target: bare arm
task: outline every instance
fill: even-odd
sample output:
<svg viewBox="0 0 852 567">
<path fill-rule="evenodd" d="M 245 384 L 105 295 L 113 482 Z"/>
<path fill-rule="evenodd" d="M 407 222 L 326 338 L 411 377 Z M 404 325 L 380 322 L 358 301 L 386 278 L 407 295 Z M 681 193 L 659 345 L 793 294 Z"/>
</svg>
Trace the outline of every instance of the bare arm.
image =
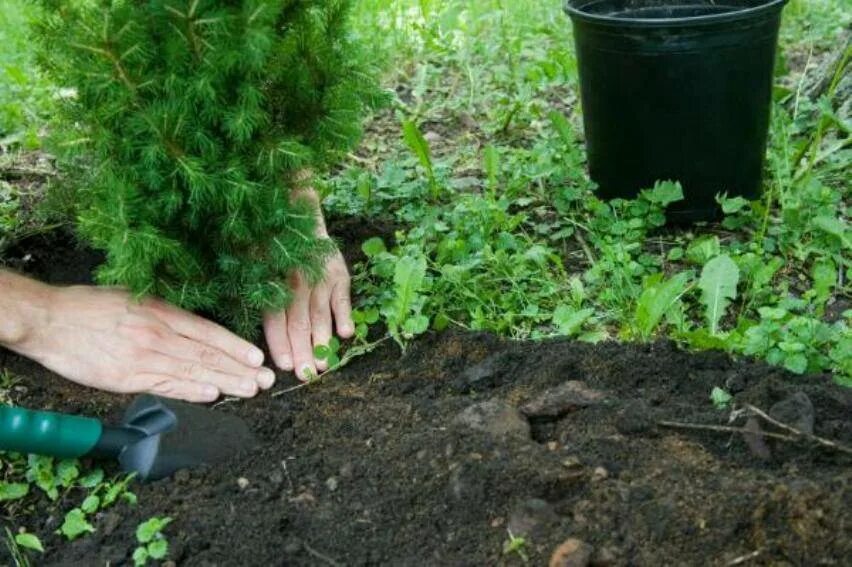
<svg viewBox="0 0 852 567">
<path fill-rule="evenodd" d="M 123 290 L 83 286 L 65 287 L 49 286 L 7 271 L 0 271 L 0 344 L 80 384 L 104 390 L 122 393 L 150 393 L 197 402 L 213 401 L 221 394 L 252 398 L 260 389 L 270 388 L 275 380 L 274 372 L 262 366 L 264 358 L 261 350 L 215 324 L 159 300 L 147 299 L 139 303 Z"/>
</svg>

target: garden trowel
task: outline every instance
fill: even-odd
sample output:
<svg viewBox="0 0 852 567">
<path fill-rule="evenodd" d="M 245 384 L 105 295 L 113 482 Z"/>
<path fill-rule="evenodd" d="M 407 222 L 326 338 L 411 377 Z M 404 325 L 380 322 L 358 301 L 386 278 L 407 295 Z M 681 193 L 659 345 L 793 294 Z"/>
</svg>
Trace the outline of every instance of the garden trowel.
<svg viewBox="0 0 852 567">
<path fill-rule="evenodd" d="M 223 461 L 255 445 L 255 439 L 246 424 L 240 418 L 203 407 L 165 399 L 150 395 L 143 395 L 136 398 L 127 410 L 120 425 L 111 426 L 93 418 L 0 405 L 0 450 L 65 458 L 91 457 L 117 460 L 123 470 L 135 474 L 141 480 L 156 480 L 169 476 L 178 470 Z"/>
</svg>

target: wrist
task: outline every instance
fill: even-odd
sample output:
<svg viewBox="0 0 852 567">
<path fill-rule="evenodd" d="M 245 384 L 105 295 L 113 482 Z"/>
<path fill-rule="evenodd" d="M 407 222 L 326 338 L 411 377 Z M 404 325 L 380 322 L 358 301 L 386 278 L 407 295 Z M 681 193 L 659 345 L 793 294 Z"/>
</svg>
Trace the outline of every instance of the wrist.
<svg viewBox="0 0 852 567">
<path fill-rule="evenodd" d="M 0 270 L 0 311 L 3 315 L 0 319 L 0 345 L 18 352 L 29 349 L 36 340 L 40 330 L 46 327 L 50 318 L 50 309 L 56 289 L 36 281 L 13 273 Z"/>
</svg>

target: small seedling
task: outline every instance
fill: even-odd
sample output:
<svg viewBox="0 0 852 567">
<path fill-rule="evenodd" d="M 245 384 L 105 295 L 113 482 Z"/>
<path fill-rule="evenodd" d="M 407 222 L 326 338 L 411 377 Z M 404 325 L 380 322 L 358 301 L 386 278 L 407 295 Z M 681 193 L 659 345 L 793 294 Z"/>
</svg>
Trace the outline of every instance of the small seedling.
<svg viewBox="0 0 852 567">
<path fill-rule="evenodd" d="M 710 398 L 715 407 L 721 410 L 728 409 L 732 403 L 733 396 L 723 389 L 718 387 L 714 387 L 711 393 Z"/>
<path fill-rule="evenodd" d="M 341 345 L 339 340 L 333 336 L 327 345 L 317 345 L 314 349 L 314 355 L 317 360 L 326 362 L 329 370 L 334 370 L 340 365 L 341 361 L 339 353 Z"/>
<path fill-rule="evenodd" d="M 503 550 L 503 555 L 517 554 L 525 564 L 530 560 L 525 550 L 527 543 L 526 539 L 512 534 L 511 529 L 508 532 L 509 539 L 504 543 Z"/>
<path fill-rule="evenodd" d="M 149 559 L 158 560 L 162 560 L 167 556 L 169 547 L 168 541 L 161 531 L 173 520 L 167 517 L 165 518 L 153 517 L 138 526 L 136 532 L 136 538 L 139 545 L 134 551 L 132 555 L 135 567 L 142 567 L 146 565 Z"/>
</svg>

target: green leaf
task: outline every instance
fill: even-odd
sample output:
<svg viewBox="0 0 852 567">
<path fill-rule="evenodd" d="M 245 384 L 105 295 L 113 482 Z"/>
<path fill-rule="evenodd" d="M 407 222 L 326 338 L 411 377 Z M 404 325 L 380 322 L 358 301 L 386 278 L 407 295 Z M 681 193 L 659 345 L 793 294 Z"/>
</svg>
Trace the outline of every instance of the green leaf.
<svg viewBox="0 0 852 567">
<path fill-rule="evenodd" d="M 134 551 L 132 557 L 135 567 L 143 567 L 147 564 L 149 557 L 148 551 L 146 547 L 137 547 Z"/>
<path fill-rule="evenodd" d="M 81 509 L 87 514 L 92 514 L 97 511 L 100 505 L 100 499 L 96 494 L 91 494 L 85 498 L 81 505 Z"/>
<path fill-rule="evenodd" d="M 42 553 L 45 551 L 40 540 L 36 535 L 29 533 L 20 533 L 15 536 L 15 543 L 22 548 L 33 550 Z"/>
<path fill-rule="evenodd" d="M 718 335 L 718 326 L 731 300 L 735 299 L 739 278 L 739 269 L 734 261 L 728 255 L 724 254 L 716 257 L 705 264 L 698 285 L 702 292 L 701 300 L 705 308 L 706 318 L 711 335 Z"/>
<path fill-rule="evenodd" d="M 814 301 L 820 307 L 824 305 L 831 296 L 832 290 L 837 283 L 838 277 L 838 272 L 834 262 L 830 259 L 826 258 L 815 263 L 812 270 Z"/>
<path fill-rule="evenodd" d="M 663 207 L 667 207 L 670 204 L 684 199 L 684 195 L 680 182 L 666 181 L 658 181 L 655 185 L 653 189 L 643 191 L 642 194 L 644 198 L 653 203 L 656 203 Z"/>
<path fill-rule="evenodd" d="M 97 468 L 92 471 L 81 478 L 78 483 L 81 487 L 88 488 L 94 488 L 102 482 L 104 477 L 104 473 L 102 469 Z"/>
<path fill-rule="evenodd" d="M 407 256 L 402 258 L 396 263 L 394 275 L 395 296 L 394 307 L 394 320 L 390 321 L 391 325 L 398 326 L 404 323 L 415 299 L 422 287 L 426 271 L 426 259 L 422 257 L 413 258 Z"/>
<path fill-rule="evenodd" d="M 0 481 L 0 502 L 20 499 L 26 496 L 29 491 L 29 485 L 25 483 L 9 483 Z"/>
<path fill-rule="evenodd" d="M 138 526 L 136 532 L 137 541 L 141 543 L 149 543 L 173 520 L 167 517 L 165 518 L 153 517 Z"/>
<path fill-rule="evenodd" d="M 404 139 L 409 148 L 415 155 L 420 163 L 429 173 L 432 178 L 433 166 L 430 147 L 417 125 L 413 121 L 407 120 L 403 120 L 403 131 Z"/>
<path fill-rule="evenodd" d="M 382 239 L 378 237 L 374 237 L 365 241 L 362 245 L 362 250 L 367 257 L 371 258 L 386 251 L 386 247 Z"/>
<path fill-rule="evenodd" d="M 567 118 L 560 112 L 555 110 L 554 110 L 548 111 L 548 117 L 555 130 L 565 145 L 573 146 L 576 140 L 573 130 Z"/>
<path fill-rule="evenodd" d="M 648 279 L 644 290 L 638 300 L 634 316 L 634 322 L 642 338 L 648 339 L 657 327 L 665 314 L 680 298 L 686 291 L 691 276 L 689 272 L 681 272 L 666 281 L 662 281 L 660 274 Z"/>
<path fill-rule="evenodd" d="M 797 353 L 786 356 L 784 359 L 784 367 L 794 373 L 799 374 L 804 374 L 807 370 L 809 365 L 807 356 L 802 353 Z"/>
<path fill-rule="evenodd" d="M 424 315 L 419 315 L 406 319 L 403 325 L 403 330 L 408 337 L 413 337 L 425 333 L 429 327 L 429 318 Z"/>
<path fill-rule="evenodd" d="M 157 560 L 162 560 L 167 556 L 169 547 L 168 541 L 165 539 L 158 539 L 148 544 L 147 549 L 150 558 Z"/>
<path fill-rule="evenodd" d="M 711 393 L 710 398 L 717 409 L 726 409 L 730 404 L 733 398 L 733 396 L 723 389 L 718 387 L 714 387 Z"/>
<path fill-rule="evenodd" d="M 842 219 L 826 216 L 817 216 L 812 219 L 814 226 L 833 236 L 837 237 L 845 248 L 852 249 L 852 241 L 847 234 L 848 230 L 846 224 Z"/>
<path fill-rule="evenodd" d="M 96 530 L 87 520 L 83 511 L 78 508 L 74 508 L 66 514 L 64 521 L 60 529 L 61 533 L 69 540 L 73 540 L 86 533 L 92 533 Z"/>
<path fill-rule="evenodd" d="M 56 470 L 58 481 L 62 487 L 66 488 L 70 487 L 79 476 L 79 472 L 78 461 L 71 459 L 61 460 L 57 465 Z"/>
<path fill-rule="evenodd" d="M 328 359 L 331 355 L 331 351 L 329 347 L 324 345 L 316 345 L 313 352 L 315 358 L 319 360 L 324 360 Z"/>
<path fill-rule="evenodd" d="M 689 261 L 698 265 L 704 265 L 713 258 L 719 255 L 721 251 L 721 245 L 718 236 L 712 235 L 696 239 L 688 247 L 686 251 L 686 256 Z"/>
<path fill-rule="evenodd" d="M 552 322 L 557 327 L 560 334 L 566 336 L 574 336 L 581 330 L 583 325 L 594 313 L 594 309 L 584 309 L 578 310 L 566 305 L 559 305 L 553 313 Z"/>
</svg>

